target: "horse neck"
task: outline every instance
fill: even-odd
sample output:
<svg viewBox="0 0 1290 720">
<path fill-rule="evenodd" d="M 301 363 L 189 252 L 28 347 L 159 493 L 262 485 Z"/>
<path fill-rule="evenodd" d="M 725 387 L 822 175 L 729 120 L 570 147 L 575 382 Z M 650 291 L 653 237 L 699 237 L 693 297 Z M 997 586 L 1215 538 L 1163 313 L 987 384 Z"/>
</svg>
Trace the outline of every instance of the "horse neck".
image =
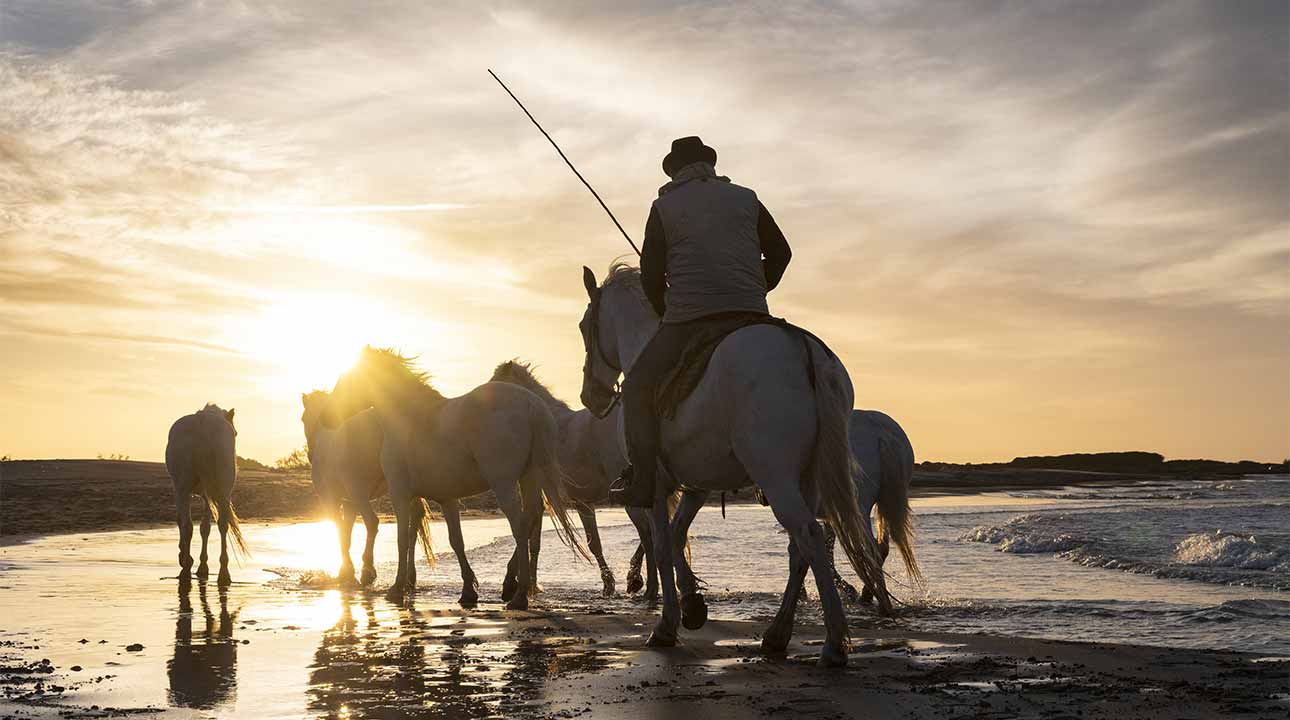
<svg viewBox="0 0 1290 720">
<path fill-rule="evenodd" d="M 630 290 L 624 288 L 613 296 L 615 300 L 611 303 L 611 318 L 614 347 L 618 363 L 625 373 L 630 369 L 641 352 L 657 330 L 658 326 L 658 317 L 635 297 Z"/>
<path fill-rule="evenodd" d="M 384 427 L 392 427 L 390 423 L 399 421 L 403 418 L 414 417 L 428 410 L 436 408 L 447 400 L 437 390 L 417 380 L 408 378 L 390 384 L 390 391 L 382 394 L 387 400 L 373 406 L 376 415 Z"/>
</svg>

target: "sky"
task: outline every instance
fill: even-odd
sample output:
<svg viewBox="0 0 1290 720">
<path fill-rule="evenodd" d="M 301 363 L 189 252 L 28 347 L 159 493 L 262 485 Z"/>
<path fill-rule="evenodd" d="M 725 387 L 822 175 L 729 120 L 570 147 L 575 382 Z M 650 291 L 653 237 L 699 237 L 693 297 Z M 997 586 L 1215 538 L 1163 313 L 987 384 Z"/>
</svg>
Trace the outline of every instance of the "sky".
<svg viewBox="0 0 1290 720">
<path fill-rule="evenodd" d="M 815 331 L 839 353 L 855 382 L 857 407 L 882 409 L 904 425 L 921 460 L 996 461 L 1029 454 L 1144 449 L 1175 457 L 1278 460 L 1290 454 L 1290 9 L 1286 2 L 896 2 L 562 3 L 267 0 L 263 2 L 0 0 L 0 456 L 161 458 L 170 422 L 213 401 L 237 409 L 239 454 L 269 462 L 302 445 L 299 393 L 331 384 L 365 342 L 415 353 L 445 394 L 466 393 L 512 356 L 532 361 L 556 394 L 576 403 L 581 376 L 582 264 L 603 271 L 630 248 L 556 154 L 485 72 L 491 66 L 526 103 L 637 239 L 663 176 L 658 164 L 673 138 L 697 133 L 719 151 L 718 171 L 756 190 L 794 247 L 793 259 L 770 310 Z"/>
</svg>

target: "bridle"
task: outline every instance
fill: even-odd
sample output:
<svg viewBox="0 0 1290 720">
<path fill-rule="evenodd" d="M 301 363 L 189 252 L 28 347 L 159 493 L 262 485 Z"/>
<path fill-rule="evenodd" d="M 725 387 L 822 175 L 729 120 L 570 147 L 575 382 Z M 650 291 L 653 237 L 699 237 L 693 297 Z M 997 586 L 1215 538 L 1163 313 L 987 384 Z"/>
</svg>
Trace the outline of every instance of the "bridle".
<svg viewBox="0 0 1290 720">
<path fill-rule="evenodd" d="M 622 398 L 622 388 L 616 377 L 623 375 L 623 369 L 611 361 L 605 354 L 598 337 L 599 331 L 600 306 L 601 292 L 597 292 L 590 302 L 589 330 L 584 334 L 585 356 L 583 371 L 584 383 L 593 387 L 599 392 L 610 396 L 610 401 L 602 412 L 587 408 L 597 419 L 602 419 L 609 415 Z M 595 375 L 592 365 L 593 352 L 609 368 L 616 372 L 614 384 L 606 383 Z"/>
</svg>

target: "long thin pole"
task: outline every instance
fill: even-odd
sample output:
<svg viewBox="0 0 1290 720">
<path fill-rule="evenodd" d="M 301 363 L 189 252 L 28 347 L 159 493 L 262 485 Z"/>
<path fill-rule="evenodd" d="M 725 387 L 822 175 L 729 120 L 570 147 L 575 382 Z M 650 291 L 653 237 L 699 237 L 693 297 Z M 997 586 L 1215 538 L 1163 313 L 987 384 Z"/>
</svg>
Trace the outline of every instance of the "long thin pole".
<svg viewBox="0 0 1290 720">
<path fill-rule="evenodd" d="M 488 72 L 510 96 L 540 132 L 544 135 L 571 170 L 587 188 L 606 212 L 632 248 L 638 256 L 642 254 L 640 250 L 628 235 L 612 212 L 591 185 L 580 173 L 555 142 L 516 96 L 492 70 L 488 68 Z"/>
</svg>

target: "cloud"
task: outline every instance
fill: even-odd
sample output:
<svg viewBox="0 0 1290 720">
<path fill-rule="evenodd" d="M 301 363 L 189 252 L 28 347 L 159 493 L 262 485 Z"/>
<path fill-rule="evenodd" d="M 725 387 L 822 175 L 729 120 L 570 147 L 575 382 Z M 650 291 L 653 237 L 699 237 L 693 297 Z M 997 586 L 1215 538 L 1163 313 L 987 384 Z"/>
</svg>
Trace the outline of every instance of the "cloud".
<svg viewBox="0 0 1290 720">
<path fill-rule="evenodd" d="M 643 3 L 589 8 L 585 3 L 373 3 L 41 2 L 12 0 L 0 11 L 0 320 L 72 334 L 189 339 L 245 351 L 234 329 L 318 296 L 362 298 L 388 316 L 451 382 L 467 387 L 478 370 L 517 353 L 570 372 L 562 393 L 572 397 L 580 348 L 567 320 L 582 305 L 578 267 L 600 267 L 628 249 L 574 177 L 483 70 L 494 67 L 526 103 L 637 238 L 659 181 L 658 160 L 671 138 L 698 132 L 719 148 L 722 171 L 757 189 L 795 246 L 794 262 L 771 304 L 845 347 L 874 402 L 914 409 L 927 448 L 955 447 L 955 413 L 922 398 L 923 388 L 978 401 L 1007 396 L 1007 409 L 1056 386 L 1070 390 L 1062 402 L 1114 412 L 1204 443 L 1199 432 L 1135 412 L 1183 383 L 1225 388 L 1248 416 L 1274 428 L 1289 428 L 1283 378 L 1251 378 L 1240 368 L 1290 362 L 1290 9 L 1283 2 L 1022 3 Z M 1100 370 L 1102 384 L 1084 384 L 1082 370 Z M 1192 371 L 1202 353 L 1214 380 Z"/>
</svg>

